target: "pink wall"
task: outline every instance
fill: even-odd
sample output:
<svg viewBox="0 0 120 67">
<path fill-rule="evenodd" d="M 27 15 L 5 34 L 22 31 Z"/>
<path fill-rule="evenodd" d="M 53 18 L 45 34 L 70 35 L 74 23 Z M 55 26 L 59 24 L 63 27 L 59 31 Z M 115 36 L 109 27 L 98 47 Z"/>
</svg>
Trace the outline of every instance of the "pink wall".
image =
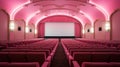
<svg viewBox="0 0 120 67">
<path fill-rule="evenodd" d="M 8 26 L 9 22 L 9 16 L 8 15 L 4 10 L 0 9 L 0 41 L 8 41 L 9 37 L 8 36 L 9 32 L 8 34 L 9 24 Z"/>
<path fill-rule="evenodd" d="M 110 40 L 110 31 L 106 31 L 105 28 L 105 21 L 99 20 L 98 19 L 95 23 L 94 27 L 95 31 L 95 39 L 104 40 Z M 101 26 L 102 30 L 100 32 L 99 29 Z"/>
<path fill-rule="evenodd" d="M 79 22 L 77 23 L 75 23 L 75 37 L 82 37 L 82 24 L 81 26 Z"/>
<path fill-rule="evenodd" d="M 35 38 L 35 32 L 34 34 L 35 28 L 36 27 L 32 24 L 30 24 L 28 25 L 29 29 L 29 32 L 27 33 L 26 34 L 26 39 L 31 39 Z M 30 28 L 32 31 L 30 32 Z"/>
<path fill-rule="evenodd" d="M 77 20 L 67 16 L 54 16 L 46 18 L 41 21 L 40 22 L 38 25 L 38 37 L 44 37 L 45 32 L 44 34 L 44 27 L 45 29 L 44 24 L 46 22 L 74 22 L 75 24 L 75 37 L 81 37 L 81 30 L 82 26 L 78 20 L 77 22 Z"/>
<path fill-rule="evenodd" d="M 90 28 L 91 30 L 91 25 L 90 24 L 86 24 L 85 27 L 85 32 L 84 37 L 88 39 L 93 39 L 93 37 L 94 33 L 91 33 L 91 32 Z M 89 28 L 89 33 L 88 31 Z"/>
<path fill-rule="evenodd" d="M 45 31 L 45 23 L 39 23 L 38 28 L 38 37 L 44 37 Z"/>
<path fill-rule="evenodd" d="M 10 41 L 15 41 L 27 39 L 33 39 L 35 37 L 34 30 L 34 25 L 33 24 L 29 24 L 28 26 L 29 28 L 29 32 L 27 34 L 25 30 L 26 25 L 24 21 L 22 20 L 15 20 L 15 30 L 14 31 L 10 31 Z M 21 31 L 18 30 L 18 27 L 21 27 Z M 32 31 L 30 33 L 30 28 Z"/>
<path fill-rule="evenodd" d="M 118 11 L 114 11 L 116 12 L 112 14 L 114 15 L 111 16 L 111 20 L 112 24 L 111 23 L 112 27 L 112 40 L 120 41 L 120 10 L 116 10 Z"/>
<path fill-rule="evenodd" d="M 13 41 L 24 40 L 25 38 L 25 22 L 22 20 L 15 20 L 15 30 L 14 31 L 10 31 L 10 40 Z M 21 27 L 21 30 L 18 30 L 18 27 Z"/>
</svg>

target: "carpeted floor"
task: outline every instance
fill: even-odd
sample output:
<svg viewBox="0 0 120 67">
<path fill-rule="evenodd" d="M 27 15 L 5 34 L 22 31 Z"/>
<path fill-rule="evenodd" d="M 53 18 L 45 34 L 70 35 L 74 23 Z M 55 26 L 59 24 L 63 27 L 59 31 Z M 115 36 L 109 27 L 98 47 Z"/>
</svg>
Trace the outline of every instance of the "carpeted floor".
<svg viewBox="0 0 120 67">
<path fill-rule="evenodd" d="M 65 53 L 65 52 L 61 44 L 61 43 L 60 41 L 56 51 L 52 61 L 50 67 L 70 67 L 66 56 Z"/>
</svg>

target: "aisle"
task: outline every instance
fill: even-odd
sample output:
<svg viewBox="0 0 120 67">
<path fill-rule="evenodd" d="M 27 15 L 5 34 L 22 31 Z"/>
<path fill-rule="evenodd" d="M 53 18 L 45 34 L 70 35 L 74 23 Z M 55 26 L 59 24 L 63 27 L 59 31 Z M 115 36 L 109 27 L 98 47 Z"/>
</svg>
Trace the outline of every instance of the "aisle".
<svg viewBox="0 0 120 67">
<path fill-rule="evenodd" d="M 65 52 L 61 44 L 61 42 L 60 42 L 55 53 L 54 58 L 53 56 L 53 61 L 51 63 L 50 67 L 69 67 L 69 64 L 67 58 L 65 54 Z"/>
</svg>

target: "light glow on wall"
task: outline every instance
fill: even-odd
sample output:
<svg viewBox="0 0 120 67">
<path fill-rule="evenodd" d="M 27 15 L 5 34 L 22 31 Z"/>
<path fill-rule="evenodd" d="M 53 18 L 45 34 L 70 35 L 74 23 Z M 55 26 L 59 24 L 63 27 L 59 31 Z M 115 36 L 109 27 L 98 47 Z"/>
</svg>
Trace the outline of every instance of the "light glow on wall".
<svg viewBox="0 0 120 67">
<path fill-rule="evenodd" d="M 14 21 L 12 21 L 10 22 L 10 26 L 9 26 L 11 31 L 14 31 L 15 27 L 15 25 Z"/>
<path fill-rule="evenodd" d="M 14 18 L 18 11 L 19 12 L 25 5 L 30 3 L 30 0 L 28 1 L 27 2 L 20 5 L 15 8 L 10 14 L 10 19 L 13 20 L 14 20 Z"/>
<path fill-rule="evenodd" d="M 94 33 L 94 29 L 95 28 L 91 27 L 90 32 L 93 33 Z"/>
<path fill-rule="evenodd" d="M 83 28 L 82 33 L 85 34 L 85 30 Z"/>
<path fill-rule="evenodd" d="M 30 32 L 29 31 L 29 27 L 27 25 L 25 29 L 26 33 Z"/>
<path fill-rule="evenodd" d="M 110 30 L 110 22 L 108 20 L 105 25 L 105 30 L 108 31 Z"/>
<path fill-rule="evenodd" d="M 36 28 L 35 30 L 35 34 L 39 33 L 38 32 Z"/>
<path fill-rule="evenodd" d="M 107 21 L 108 20 L 110 19 L 110 16 L 108 12 L 101 6 L 95 3 L 91 0 L 88 2 L 96 6 L 97 9 L 103 13 Z"/>
</svg>

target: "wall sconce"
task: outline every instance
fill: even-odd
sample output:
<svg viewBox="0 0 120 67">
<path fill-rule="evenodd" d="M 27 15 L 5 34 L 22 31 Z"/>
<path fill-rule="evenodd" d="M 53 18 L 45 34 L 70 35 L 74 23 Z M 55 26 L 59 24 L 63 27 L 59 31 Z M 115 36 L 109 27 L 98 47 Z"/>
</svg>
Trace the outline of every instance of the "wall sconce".
<svg viewBox="0 0 120 67">
<path fill-rule="evenodd" d="M 15 27 L 15 25 L 14 21 L 10 21 L 10 24 L 9 29 L 12 31 L 14 31 Z"/>
<path fill-rule="evenodd" d="M 82 33 L 85 34 L 85 30 L 83 28 Z"/>
<path fill-rule="evenodd" d="M 36 35 L 38 31 L 36 30 L 38 29 L 35 29 L 35 33 Z"/>
<path fill-rule="evenodd" d="M 110 30 L 110 22 L 107 21 L 105 25 L 105 30 L 108 31 Z"/>
<path fill-rule="evenodd" d="M 26 29 L 26 33 L 30 32 L 29 31 L 29 29 L 27 25 L 25 31 Z"/>
<path fill-rule="evenodd" d="M 91 33 L 94 33 L 94 29 L 93 26 L 90 30 Z"/>
</svg>

